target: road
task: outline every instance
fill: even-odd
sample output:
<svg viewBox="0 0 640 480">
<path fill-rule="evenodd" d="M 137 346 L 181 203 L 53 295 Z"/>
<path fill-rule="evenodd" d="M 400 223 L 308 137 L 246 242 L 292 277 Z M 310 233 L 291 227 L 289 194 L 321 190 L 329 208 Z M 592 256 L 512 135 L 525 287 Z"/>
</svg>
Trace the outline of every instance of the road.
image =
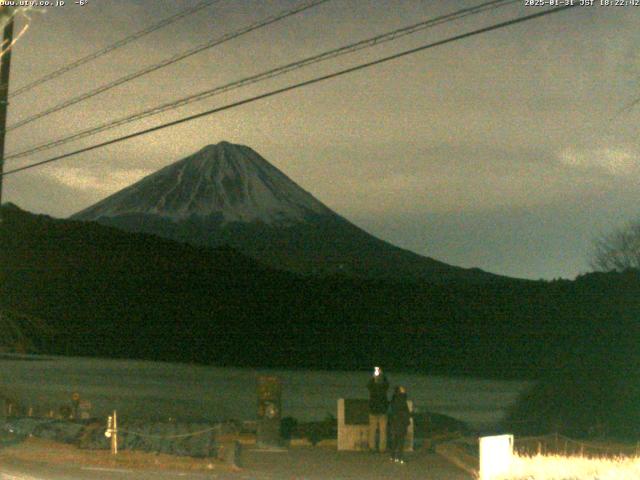
<svg viewBox="0 0 640 480">
<path fill-rule="evenodd" d="M 145 471 L 115 468 L 66 466 L 39 464 L 35 462 L 13 461 L 7 461 L 3 459 L 0 469 L 0 480 L 135 480 L 155 480 L 191 479 L 198 480 L 226 479 L 215 473 L 171 472 Z M 240 480 L 244 477 L 235 475 L 228 479 Z"/>
<path fill-rule="evenodd" d="M 3 458 L 0 467 L 0 480 L 175 480 L 181 479 L 234 480 L 347 480 L 379 480 L 392 478 L 399 480 L 470 480 L 471 476 L 448 463 L 445 459 L 433 453 L 419 452 L 409 456 L 406 465 L 394 464 L 384 455 L 361 452 L 337 452 L 332 449 L 307 447 L 278 451 L 263 451 L 247 449 L 242 455 L 242 470 L 235 472 L 214 470 L 202 472 L 159 471 L 65 465 L 54 465 Z"/>
</svg>

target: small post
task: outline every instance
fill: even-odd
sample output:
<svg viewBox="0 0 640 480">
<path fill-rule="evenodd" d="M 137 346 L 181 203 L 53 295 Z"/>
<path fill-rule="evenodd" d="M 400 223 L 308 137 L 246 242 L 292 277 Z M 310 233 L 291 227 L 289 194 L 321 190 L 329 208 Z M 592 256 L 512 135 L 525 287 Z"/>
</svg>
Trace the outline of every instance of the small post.
<svg viewBox="0 0 640 480">
<path fill-rule="evenodd" d="M 107 424 L 107 428 L 105 432 L 105 436 L 111 440 L 111 453 L 116 456 L 118 452 L 117 441 L 117 412 L 114 410 L 112 415 L 108 417 Z"/>
<path fill-rule="evenodd" d="M 242 446 L 238 440 L 232 440 L 234 441 L 224 442 L 221 446 L 218 452 L 218 457 L 235 470 L 241 468 L 241 463 L 240 459 Z"/>
<path fill-rule="evenodd" d="M 80 394 L 77 392 L 73 392 L 71 397 L 72 409 L 72 415 L 74 419 L 78 419 L 79 417 Z"/>
<path fill-rule="evenodd" d="M 541 443 L 539 440 L 537 443 L 537 455 L 539 455 L 540 456 L 542 452 Z"/>
<path fill-rule="evenodd" d="M 111 438 L 111 453 L 115 456 L 118 452 L 117 437 L 117 413 L 114 409 L 113 416 L 113 430 Z"/>
</svg>

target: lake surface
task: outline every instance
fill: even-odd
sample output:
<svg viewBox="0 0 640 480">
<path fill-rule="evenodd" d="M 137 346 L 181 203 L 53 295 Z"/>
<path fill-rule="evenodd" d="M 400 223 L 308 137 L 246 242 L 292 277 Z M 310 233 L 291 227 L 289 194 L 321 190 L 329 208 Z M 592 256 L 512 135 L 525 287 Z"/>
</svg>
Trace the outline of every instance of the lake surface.
<svg viewBox="0 0 640 480">
<path fill-rule="evenodd" d="M 300 421 L 321 420 L 330 414 L 336 416 L 336 402 L 338 398 L 367 398 L 368 373 L 364 372 L 309 371 L 226 368 L 155 362 L 56 357 L 25 356 L 0 358 L 0 395 L 11 397 L 26 407 L 32 406 L 37 411 L 57 410 L 61 405 L 69 405 L 72 393 L 77 392 L 92 404 L 91 415 L 101 417 L 116 409 L 120 419 L 166 420 L 170 418 L 188 421 L 248 420 L 255 419 L 257 408 L 256 386 L 258 375 L 266 374 L 280 376 L 283 386 L 283 416 L 292 416 Z M 488 428 L 503 417 L 505 410 L 529 384 L 524 382 L 484 380 L 395 373 L 386 372 L 392 387 L 399 384 L 405 385 L 418 410 L 427 410 L 451 416 L 477 428 Z"/>
</svg>

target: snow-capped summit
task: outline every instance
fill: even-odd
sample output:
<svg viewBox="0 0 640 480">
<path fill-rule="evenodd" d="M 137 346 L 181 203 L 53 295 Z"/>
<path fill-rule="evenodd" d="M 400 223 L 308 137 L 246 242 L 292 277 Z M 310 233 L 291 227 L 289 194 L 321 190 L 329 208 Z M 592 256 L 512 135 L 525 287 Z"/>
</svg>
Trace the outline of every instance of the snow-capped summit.
<svg viewBox="0 0 640 480">
<path fill-rule="evenodd" d="M 335 274 L 374 278 L 419 279 L 437 282 L 452 280 L 487 281 L 495 277 L 479 270 L 455 267 L 394 246 L 369 234 L 328 208 L 249 147 L 222 142 L 204 148 L 196 153 L 158 171 L 73 216 L 74 219 L 93 221 L 128 231 L 148 233 L 194 245 L 214 247 L 227 245 L 269 266 L 304 274 Z"/>
<path fill-rule="evenodd" d="M 302 221 L 310 215 L 333 214 L 329 209 L 250 148 L 246 146 L 233 144 L 224 141 L 214 145 L 209 145 L 197 152 L 150 175 L 75 215 L 76 219 L 88 220 L 138 214 L 152 215 L 177 221 L 185 220 L 194 217 L 217 217 L 222 223 L 259 221 L 268 224 L 288 224 Z"/>
</svg>

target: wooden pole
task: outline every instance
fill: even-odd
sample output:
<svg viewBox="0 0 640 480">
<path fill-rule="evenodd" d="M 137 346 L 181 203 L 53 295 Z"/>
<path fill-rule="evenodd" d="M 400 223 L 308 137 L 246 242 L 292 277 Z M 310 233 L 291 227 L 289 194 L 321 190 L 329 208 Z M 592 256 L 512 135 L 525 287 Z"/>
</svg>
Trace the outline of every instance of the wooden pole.
<svg viewBox="0 0 640 480">
<path fill-rule="evenodd" d="M 0 229 L 2 225 L 2 195 L 3 179 L 4 157 L 8 100 L 10 66 L 11 58 L 11 49 L 8 49 L 0 60 Z M 0 9 L 0 17 L 7 14 L 10 16 L 8 22 L 4 27 L 2 45 L 6 48 L 11 45 L 13 38 L 13 13 L 10 8 L 3 5 Z M 0 319 L 2 321 L 3 313 L 0 309 Z"/>
<path fill-rule="evenodd" d="M 5 6 L 0 7 L 0 17 L 8 14 L 9 18 L 7 23 L 4 27 L 2 45 L 6 50 L 0 61 L 0 207 L 2 204 L 2 191 L 4 158 L 7 114 L 11 56 L 11 50 L 9 47 L 13 40 L 13 25 L 14 27 L 13 15 L 9 7 Z M 1 213 L 0 215 L 0 223 L 2 222 Z"/>
</svg>

